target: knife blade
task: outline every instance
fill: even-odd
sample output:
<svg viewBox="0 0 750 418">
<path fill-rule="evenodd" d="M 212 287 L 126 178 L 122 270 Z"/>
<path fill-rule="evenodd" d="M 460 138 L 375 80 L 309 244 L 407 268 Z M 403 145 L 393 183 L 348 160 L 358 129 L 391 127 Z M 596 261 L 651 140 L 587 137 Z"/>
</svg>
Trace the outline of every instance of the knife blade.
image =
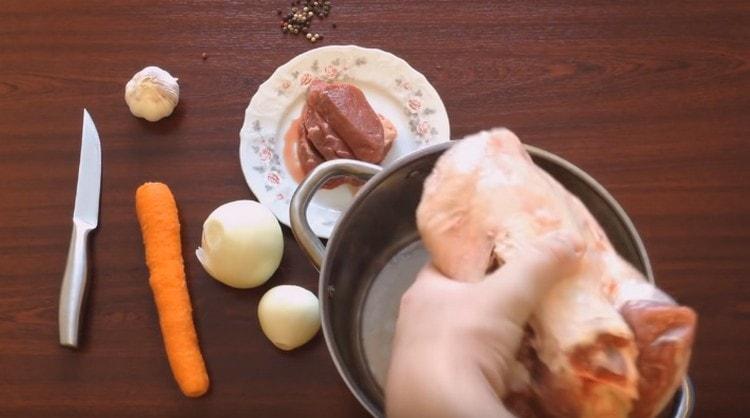
<svg viewBox="0 0 750 418">
<path fill-rule="evenodd" d="M 94 123 L 88 111 L 83 109 L 82 140 L 73 219 L 73 227 L 65 271 L 63 277 L 59 305 L 59 332 L 61 345 L 76 348 L 78 345 L 81 314 L 86 289 L 88 264 L 87 255 L 88 237 L 90 232 L 98 226 L 101 180 L 101 148 L 99 136 Z"/>
</svg>

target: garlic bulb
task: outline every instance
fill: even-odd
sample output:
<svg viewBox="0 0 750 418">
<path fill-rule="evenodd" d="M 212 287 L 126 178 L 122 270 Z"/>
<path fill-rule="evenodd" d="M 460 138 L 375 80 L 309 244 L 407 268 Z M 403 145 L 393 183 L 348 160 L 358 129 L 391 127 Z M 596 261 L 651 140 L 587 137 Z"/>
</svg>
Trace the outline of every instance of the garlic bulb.
<svg viewBox="0 0 750 418">
<path fill-rule="evenodd" d="M 313 338 L 320 328 L 321 323 L 318 299 L 313 293 L 299 286 L 289 285 L 281 285 L 268 290 L 261 299 L 258 308 L 258 316 L 261 328 L 268 339 L 278 348 L 284 350 L 291 350 L 304 344 Z"/>
<path fill-rule="evenodd" d="M 270 278 L 279 266 L 283 253 L 283 236 L 279 223 L 271 211 L 257 201 L 241 200 L 224 204 L 212 212 L 204 223 L 202 237 L 202 246 L 196 250 L 196 255 L 207 272 L 218 281 L 236 288 L 252 288 L 263 284 Z"/>
<path fill-rule="evenodd" d="M 125 100 L 134 116 L 141 117 L 149 121 L 154 122 L 170 115 L 178 104 L 179 98 L 179 86 L 176 78 L 166 71 L 156 66 L 149 66 L 135 74 L 126 85 L 125 92 Z"/>
</svg>

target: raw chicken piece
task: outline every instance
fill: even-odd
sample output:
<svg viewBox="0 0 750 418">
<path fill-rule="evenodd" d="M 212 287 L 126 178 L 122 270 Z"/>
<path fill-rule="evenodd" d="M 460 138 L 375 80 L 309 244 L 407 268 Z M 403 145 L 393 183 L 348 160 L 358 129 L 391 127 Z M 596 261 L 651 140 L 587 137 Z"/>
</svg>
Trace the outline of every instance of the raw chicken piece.
<svg viewBox="0 0 750 418">
<path fill-rule="evenodd" d="M 607 271 L 617 277 L 617 285 L 613 288 L 612 299 L 626 321 L 634 332 L 639 354 L 637 361 L 637 367 L 641 377 L 638 383 L 639 397 L 630 416 L 637 418 L 645 418 L 654 416 L 666 406 L 674 392 L 679 386 L 689 363 L 697 319 L 695 312 L 687 307 L 676 306 L 674 300 L 657 288 L 643 280 L 640 273 L 615 253 L 611 251 L 606 258 Z"/>
<path fill-rule="evenodd" d="M 417 222 L 424 243 L 431 253 L 436 266 L 447 275 L 458 280 L 475 281 L 483 279 L 493 257 L 502 263 L 520 253 L 540 236 L 559 229 L 569 230 L 596 249 L 610 245 L 591 217 L 576 216 L 577 200 L 571 196 L 553 179 L 535 166 L 517 138 L 510 131 L 500 130 L 466 138 L 441 157 L 425 184 L 422 200 L 417 211 Z M 618 416 L 606 408 L 624 409 L 636 395 L 635 347 L 632 332 L 615 308 L 599 292 L 593 291 L 602 270 L 594 249 L 585 255 L 578 276 L 561 282 L 551 293 L 554 297 L 542 304 L 532 323 L 536 337 L 532 342 L 538 357 L 550 369 L 538 391 L 543 404 L 565 405 L 573 416 L 583 416 L 586 407 L 591 409 L 591 416 Z M 606 402 L 584 401 L 591 391 L 582 384 L 580 375 L 586 375 L 588 380 L 599 380 L 595 397 Z"/>
<path fill-rule="evenodd" d="M 687 366 L 695 321 L 691 310 L 676 306 L 672 300 L 646 281 L 644 277 L 617 254 L 601 228 L 582 203 L 545 172 L 535 165 L 516 136 L 508 130 L 499 129 L 467 137 L 443 155 L 426 181 L 421 202 L 417 210 L 417 223 L 423 241 L 438 268 L 449 277 L 464 281 L 482 281 L 490 265 L 503 263 L 521 253 L 539 237 L 555 230 L 565 230 L 580 237 L 586 244 L 586 252 L 577 273 L 560 280 L 530 319 L 532 332 L 524 352 L 534 354 L 521 359 L 527 369 L 512 386 L 544 415 L 566 417 L 600 417 L 653 416 L 660 410 L 673 393 Z"/>
</svg>

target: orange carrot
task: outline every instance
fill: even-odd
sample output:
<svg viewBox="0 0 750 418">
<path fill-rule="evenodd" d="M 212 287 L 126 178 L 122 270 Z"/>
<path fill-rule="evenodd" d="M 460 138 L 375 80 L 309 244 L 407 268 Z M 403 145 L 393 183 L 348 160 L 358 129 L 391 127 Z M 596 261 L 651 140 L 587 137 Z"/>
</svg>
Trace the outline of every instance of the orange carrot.
<svg viewBox="0 0 750 418">
<path fill-rule="evenodd" d="M 202 395 L 208 390 L 209 381 L 204 361 L 200 349 L 192 315 L 192 309 L 185 276 L 180 239 L 180 227 L 175 199 L 167 185 L 160 183 L 145 183 L 136 190 L 136 211 L 141 228 L 144 242 L 146 262 L 150 272 L 150 283 L 158 312 L 162 335 L 169 363 L 175 379 L 181 390 L 187 397 L 197 397 Z"/>
</svg>

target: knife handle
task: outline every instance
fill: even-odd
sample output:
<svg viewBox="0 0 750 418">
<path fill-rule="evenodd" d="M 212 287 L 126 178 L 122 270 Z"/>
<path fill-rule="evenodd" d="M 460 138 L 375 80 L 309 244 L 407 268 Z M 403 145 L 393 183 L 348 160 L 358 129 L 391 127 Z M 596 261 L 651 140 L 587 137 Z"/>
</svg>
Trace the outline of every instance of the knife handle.
<svg viewBox="0 0 750 418">
<path fill-rule="evenodd" d="M 78 347 L 79 328 L 82 307 L 86 288 L 88 264 L 87 259 L 87 244 L 90 227 L 86 227 L 74 221 L 66 266 L 62 283 L 59 305 L 59 336 L 61 345 L 74 348 Z"/>
</svg>

